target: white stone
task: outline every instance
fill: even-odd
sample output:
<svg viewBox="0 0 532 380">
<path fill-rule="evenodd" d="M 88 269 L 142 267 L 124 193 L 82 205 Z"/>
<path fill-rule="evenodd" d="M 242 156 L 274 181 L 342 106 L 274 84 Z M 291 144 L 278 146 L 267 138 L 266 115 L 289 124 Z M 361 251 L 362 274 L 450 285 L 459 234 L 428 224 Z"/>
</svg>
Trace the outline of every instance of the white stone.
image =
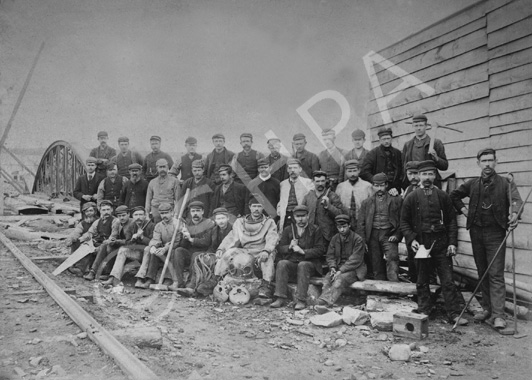
<svg viewBox="0 0 532 380">
<path fill-rule="evenodd" d="M 319 315 L 315 315 L 310 318 L 310 321 L 313 325 L 325 327 L 334 327 L 339 325 L 342 324 L 343 320 L 342 318 L 338 313 L 334 312 L 330 312 L 323 314 Z"/>
<path fill-rule="evenodd" d="M 343 322 L 348 325 L 352 325 L 352 324 L 356 326 L 365 324 L 369 319 L 369 315 L 367 312 L 357 309 L 352 308 L 348 306 L 343 308 L 342 313 Z"/>
<path fill-rule="evenodd" d="M 393 331 L 393 313 L 389 312 L 376 312 L 370 313 L 371 323 L 372 327 L 378 330 L 383 331 Z"/>
<path fill-rule="evenodd" d="M 337 339 L 335 342 L 335 346 L 338 347 L 343 347 L 347 345 L 347 340 L 343 339 Z"/>
<path fill-rule="evenodd" d="M 409 345 L 405 344 L 394 344 L 390 349 L 388 354 L 391 360 L 394 361 L 407 361 L 410 359 L 411 351 Z"/>
</svg>

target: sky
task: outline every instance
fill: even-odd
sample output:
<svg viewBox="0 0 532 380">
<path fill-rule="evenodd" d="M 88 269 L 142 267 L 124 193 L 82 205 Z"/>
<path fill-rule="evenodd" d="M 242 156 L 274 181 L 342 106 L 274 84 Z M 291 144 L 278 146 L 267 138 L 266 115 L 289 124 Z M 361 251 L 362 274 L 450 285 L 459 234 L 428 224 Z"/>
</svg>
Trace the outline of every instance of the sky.
<svg viewBox="0 0 532 380">
<path fill-rule="evenodd" d="M 253 132 L 256 150 L 267 151 L 265 133 L 275 133 L 289 149 L 293 134 L 301 132 L 307 135 L 310 148 L 316 151 L 323 149 L 315 135 L 296 110 L 321 91 L 335 91 L 347 100 L 350 115 L 346 127 L 338 134 L 338 146 L 351 149 L 350 134 L 354 128 L 366 129 L 365 107 L 369 97 L 369 81 L 362 57 L 372 50 L 377 51 L 476 2 L 471 0 L 380 0 L 376 1 L 260 0 L 177 1 L 161 0 L 1 0 L 0 5 L 0 131 L 5 127 L 35 55 L 44 40 L 45 46 L 6 143 L 9 148 L 31 147 L 44 149 L 56 140 L 64 140 L 87 149 L 97 145 L 96 136 L 99 130 L 108 130 L 112 146 L 121 135 L 129 136 L 132 146 L 147 151 L 150 135 L 160 135 L 163 140 L 162 149 L 172 152 L 183 151 L 186 136 L 195 136 L 199 139 L 198 151 L 205 152 L 212 150 L 211 136 L 218 132 L 224 133 L 229 149 L 240 150 L 237 137 L 244 132 Z M 321 129 L 334 127 L 343 115 L 337 102 L 325 99 L 312 106 L 309 111 Z"/>
</svg>

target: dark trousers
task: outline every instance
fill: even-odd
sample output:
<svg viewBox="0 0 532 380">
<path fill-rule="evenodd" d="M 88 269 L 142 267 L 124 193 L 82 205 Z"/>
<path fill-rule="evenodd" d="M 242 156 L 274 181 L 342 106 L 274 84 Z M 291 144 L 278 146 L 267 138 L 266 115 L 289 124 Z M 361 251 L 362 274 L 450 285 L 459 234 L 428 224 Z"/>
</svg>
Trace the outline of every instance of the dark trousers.
<svg viewBox="0 0 532 380">
<path fill-rule="evenodd" d="M 370 254 L 371 265 L 373 272 L 374 280 L 387 280 L 397 282 L 398 278 L 399 263 L 398 244 L 389 241 L 391 234 L 391 229 L 378 229 L 372 228 L 368 246 Z"/>
<path fill-rule="evenodd" d="M 116 250 L 120 247 L 117 245 L 115 245 L 104 243 L 98 247 L 96 253 L 96 257 L 93 262 L 91 268 L 95 273 L 97 273 L 99 267 L 107 256 L 109 254 L 114 250 Z"/>
<path fill-rule="evenodd" d="M 506 292 L 504 274 L 506 249 L 503 247 L 495 259 L 485 279 L 480 286 L 482 294 L 481 304 L 484 309 L 490 312 L 494 318 L 505 318 L 504 309 Z M 477 268 L 479 279 L 483 276 L 487 268 L 505 237 L 506 233 L 504 229 L 497 225 L 485 227 L 480 227 L 473 225 L 470 230 L 470 235 L 472 244 L 473 254 Z"/>
<path fill-rule="evenodd" d="M 149 262 L 146 277 L 154 281 L 156 281 L 157 274 L 160 268 L 163 267 L 166 259 L 166 255 L 160 257 L 154 254 L 149 254 Z M 168 267 L 164 275 L 164 279 L 171 279 L 173 282 L 177 281 L 176 272 L 175 255 L 175 251 L 171 251 L 170 256 Z"/>
<path fill-rule="evenodd" d="M 350 285 L 359 280 L 355 271 L 349 271 L 351 272 L 341 273 L 335 281 L 332 281 L 332 276 L 330 271 L 323 279 L 322 295 L 318 298 L 324 301 L 330 306 L 332 306 L 342 294 Z"/>
<path fill-rule="evenodd" d="M 421 241 L 427 249 L 430 247 L 434 241 L 434 245 L 430 253 L 431 258 L 423 259 L 416 259 L 416 264 L 418 272 L 416 287 L 418 299 L 418 309 L 422 312 L 428 314 L 433 306 L 430 294 L 430 276 L 434 269 L 436 269 L 441 285 L 445 308 L 449 316 L 452 317 L 461 312 L 461 298 L 453 281 L 452 272 L 452 258 L 447 256 L 448 240 L 445 232 L 437 233 L 423 233 Z"/>
<path fill-rule="evenodd" d="M 417 270 L 416 266 L 415 259 L 414 260 L 415 253 L 410 246 L 407 246 L 407 254 L 408 272 L 409 278 L 411 282 L 416 283 L 417 281 Z"/>
<path fill-rule="evenodd" d="M 193 253 L 187 249 L 180 247 L 175 250 L 175 263 L 176 279 L 179 287 L 185 287 L 184 274 L 185 269 L 188 269 L 189 273 L 189 278 L 187 282 L 187 287 L 195 288 L 195 271 L 193 267 L 194 259 L 198 256 L 199 252 Z"/>
<path fill-rule="evenodd" d="M 297 296 L 298 300 L 305 302 L 307 298 L 307 294 L 310 280 L 310 277 L 316 273 L 315 265 L 309 261 L 302 261 L 298 263 L 287 260 L 280 260 L 276 268 L 275 287 L 275 291 L 274 295 L 277 297 L 286 298 L 288 297 L 288 282 L 297 282 Z"/>
</svg>

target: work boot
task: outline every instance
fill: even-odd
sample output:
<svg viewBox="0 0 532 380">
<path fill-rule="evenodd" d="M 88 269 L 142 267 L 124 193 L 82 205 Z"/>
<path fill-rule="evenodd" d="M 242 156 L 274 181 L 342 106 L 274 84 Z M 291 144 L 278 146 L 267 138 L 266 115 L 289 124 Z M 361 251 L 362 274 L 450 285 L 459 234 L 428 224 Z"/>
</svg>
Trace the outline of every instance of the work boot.
<svg viewBox="0 0 532 380">
<path fill-rule="evenodd" d="M 195 294 L 195 290 L 192 288 L 184 287 L 186 288 L 178 288 L 176 289 L 177 293 L 183 296 L 187 297 L 191 297 Z"/>
<path fill-rule="evenodd" d="M 318 315 L 319 314 L 323 314 L 327 313 L 331 311 L 331 309 L 326 305 L 320 304 L 322 305 L 315 305 L 314 308 Z"/>
<path fill-rule="evenodd" d="M 460 326 L 464 326 L 468 324 L 468 320 L 464 318 L 459 318 L 459 315 L 454 315 L 456 316 L 452 316 L 451 319 L 452 323 L 454 323 Z"/>
<path fill-rule="evenodd" d="M 88 281 L 93 281 L 95 278 L 95 271 L 91 269 L 85 276 L 83 276 L 84 279 Z"/>
<path fill-rule="evenodd" d="M 485 321 L 490 318 L 491 314 L 488 310 L 482 310 L 484 311 L 475 314 L 474 316 L 474 320 L 478 322 L 482 322 Z"/>
<path fill-rule="evenodd" d="M 79 277 L 83 277 L 83 271 L 79 268 L 75 267 L 71 267 L 67 269 L 69 272 Z"/>
<path fill-rule="evenodd" d="M 262 280 L 258 293 L 258 297 L 263 298 L 272 298 L 272 291 L 270 282 L 266 281 L 267 280 Z"/>
<path fill-rule="evenodd" d="M 144 283 L 143 283 L 142 279 L 139 278 L 136 282 L 134 286 L 136 288 L 143 288 Z"/>
<path fill-rule="evenodd" d="M 121 281 L 112 276 L 110 276 L 106 281 L 102 281 L 101 284 L 105 286 L 117 286 L 120 282 Z"/>
<path fill-rule="evenodd" d="M 507 327 L 507 323 L 506 322 L 503 318 L 497 317 L 498 318 L 494 318 L 493 322 L 493 326 L 498 329 L 503 329 Z"/>
<path fill-rule="evenodd" d="M 173 285 L 173 281 L 170 279 L 166 278 L 164 279 L 162 284 L 165 285 L 169 286 Z"/>
<path fill-rule="evenodd" d="M 138 280 L 136 285 L 135 286 L 142 289 L 148 289 L 153 282 L 154 282 L 153 280 L 148 278 L 145 282 L 138 284 L 138 282 Z"/>
<path fill-rule="evenodd" d="M 286 303 L 287 301 L 285 298 L 279 297 L 271 304 L 270 303 L 270 308 L 279 308 L 283 307 Z"/>
<path fill-rule="evenodd" d="M 306 303 L 302 301 L 298 300 L 295 305 L 294 308 L 296 310 L 302 310 L 306 308 Z"/>
</svg>

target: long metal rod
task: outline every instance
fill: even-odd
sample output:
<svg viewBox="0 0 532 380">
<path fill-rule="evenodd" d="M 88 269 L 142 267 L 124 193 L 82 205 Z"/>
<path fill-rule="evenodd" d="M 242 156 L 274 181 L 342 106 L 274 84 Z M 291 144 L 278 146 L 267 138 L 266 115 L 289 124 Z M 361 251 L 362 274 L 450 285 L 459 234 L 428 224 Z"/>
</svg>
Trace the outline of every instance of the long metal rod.
<svg viewBox="0 0 532 380">
<path fill-rule="evenodd" d="M 18 191 L 22 194 L 24 194 L 25 190 L 25 189 L 21 187 L 21 185 L 17 183 L 14 179 L 8 172 L 1 168 L 0 169 L 0 173 L 10 184 L 12 186 Z"/>
<path fill-rule="evenodd" d="M 37 175 L 26 165 L 11 151 L 5 146 L 3 148 L 5 151 L 7 153 L 18 163 L 30 174 L 34 177 Z"/>
</svg>

